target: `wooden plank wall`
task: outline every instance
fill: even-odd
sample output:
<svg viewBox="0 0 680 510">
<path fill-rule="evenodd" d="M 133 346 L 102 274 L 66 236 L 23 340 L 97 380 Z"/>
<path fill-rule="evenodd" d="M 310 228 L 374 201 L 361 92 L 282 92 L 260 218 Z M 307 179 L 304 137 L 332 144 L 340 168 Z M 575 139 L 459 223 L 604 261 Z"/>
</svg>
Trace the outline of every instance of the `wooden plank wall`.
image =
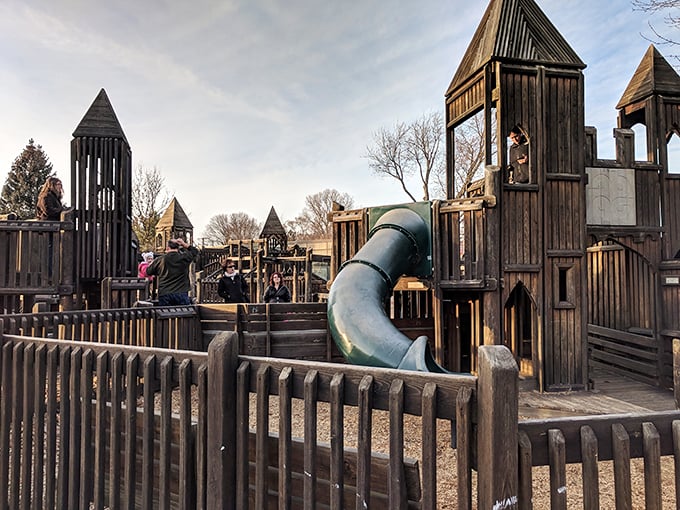
<svg viewBox="0 0 680 510">
<path fill-rule="evenodd" d="M 366 242 L 368 233 L 367 209 L 350 211 L 338 211 L 332 213 L 332 220 L 333 238 L 331 258 L 331 277 L 331 283 L 337 274 L 342 263 L 352 258 Z"/>
<path fill-rule="evenodd" d="M 0 317 L 0 328 L 4 333 L 106 344 L 175 349 L 203 350 L 198 314 L 194 306 L 185 307 L 116 309 L 89 311 L 47 312 L 28 314 L 13 314 Z"/>
<path fill-rule="evenodd" d="M 76 262 L 76 273 L 83 279 L 91 279 L 97 281 L 108 276 L 129 276 L 136 275 L 137 262 L 133 257 L 131 239 L 132 232 L 131 225 L 131 154 L 127 141 L 116 138 L 80 137 L 73 139 L 71 143 L 72 165 L 71 174 L 73 205 L 76 212 L 78 227 L 77 231 L 75 256 Z"/>
<path fill-rule="evenodd" d="M 667 209 L 669 212 L 669 216 L 664 223 L 665 233 L 668 239 L 668 253 L 664 254 L 666 259 L 677 258 L 680 256 L 680 221 L 676 212 L 680 211 L 680 174 L 675 174 L 666 176 L 665 181 L 666 191 Z"/>
<path fill-rule="evenodd" d="M 588 267 L 588 286 L 589 292 L 588 323 L 613 329 L 626 330 L 633 328 L 650 332 L 655 330 L 656 290 L 656 276 L 648 263 L 640 256 L 634 252 L 614 243 L 609 243 L 587 249 Z"/>
<path fill-rule="evenodd" d="M 0 220 L 0 297 L 23 296 L 30 307 L 35 296 L 43 294 L 70 295 L 73 291 L 74 278 L 73 257 L 73 233 L 74 225 L 71 213 L 65 213 L 62 217 L 62 221 L 40 221 Z M 11 298 L 4 300 L 6 313 L 16 313 L 19 300 Z"/>
<path fill-rule="evenodd" d="M 206 355 L 164 351 L 153 352 L 105 345 L 21 338 L 5 336 L 1 342 L 2 374 L 0 405 L 0 459 L 0 483 L 9 488 L 6 497 L 0 498 L 0 508 L 88 508 L 93 501 L 95 508 L 134 508 L 134 501 L 142 501 L 142 508 L 205 508 L 206 477 L 205 422 L 207 403 Z M 155 418 L 155 395 L 160 401 L 160 424 Z M 200 430 L 192 431 L 193 411 L 197 413 Z M 173 405 L 180 418 L 172 420 Z M 144 410 L 142 415 L 137 412 L 138 406 Z M 192 393 L 196 408 L 192 410 Z"/>
</svg>

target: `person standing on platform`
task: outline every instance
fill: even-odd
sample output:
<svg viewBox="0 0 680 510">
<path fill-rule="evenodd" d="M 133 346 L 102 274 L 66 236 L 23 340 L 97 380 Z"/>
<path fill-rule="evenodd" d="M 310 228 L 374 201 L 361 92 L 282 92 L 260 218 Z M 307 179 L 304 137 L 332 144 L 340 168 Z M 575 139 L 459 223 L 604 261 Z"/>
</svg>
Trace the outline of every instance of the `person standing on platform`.
<svg viewBox="0 0 680 510">
<path fill-rule="evenodd" d="M 191 305 L 189 294 L 190 288 L 189 267 L 198 254 L 198 250 L 181 239 L 181 238 L 168 240 L 165 254 L 155 259 L 146 269 L 147 276 L 156 276 L 158 287 L 158 306 Z"/>
<path fill-rule="evenodd" d="M 218 295 L 224 299 L 226 303 L 246 303 L 250 302 L 248 291 L 248 285 L 243 276 L 239 274 L 232 259 L 227 259 L 223 264 L 224 274 L 220 279 L 218 283 Z"/>
<path fill-rule="evenodd" d="M 281 272 L 273 272 L 270 277 L 269 285 L 264 294 L 263 299 L 265 303 L 287 303 L 291 301 L 291 295 L 289 290 L 286 285 L 283 284 L 283 278 Z"/>
<path fill-rule="evenodd" d="M 58 178 L 54 176 L 49 176 L 45 182 L 39 193 L 36 208 L 36 218 L 40 220 L 57 221 L 61 221 L 61 214 L 65 208 L 61 201 L 63 197 L 63 188 L 62 181 Z"/>
</svg>

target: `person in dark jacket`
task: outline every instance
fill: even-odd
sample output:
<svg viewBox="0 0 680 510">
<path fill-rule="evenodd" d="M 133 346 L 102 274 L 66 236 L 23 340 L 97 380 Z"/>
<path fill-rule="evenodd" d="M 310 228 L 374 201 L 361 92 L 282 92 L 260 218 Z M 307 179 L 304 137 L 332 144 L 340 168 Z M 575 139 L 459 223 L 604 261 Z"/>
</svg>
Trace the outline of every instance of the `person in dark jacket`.
<svg viewBox="0 0 680 510">
<path fill-rule="evenodd" d="M 286 303 L 291 301 L 291 295 L 289 290 L 286 285 L 283 284 L 283 278 L 281 272 L 273 272 L 270 277 L 269 285 L 266 290 L 263 298 L 265 303 Z"/>
<path fill-rule="evenodd" d="M 198 250 L 180 238 L 169 240 L 164 255 L 153 260 L 146 270 L 147 276 L 156 276 L 158 281 L 158 298 L 159 306 L 166 306 L 189 305 L 191 302 L 188 294 L 190 290 L 189 267 L 198 254 Z"/>
<path fill-rule="evenodd" d="M 528 144 L 526 138 L 518 126 L 514 126 L 509 133 L 509 137 L 512 143 L 509 149 L 509 163 L 508 168 L 509 174 L 508 182 L 512 184 L 520 184 L 529 183 L 530 177 L 529 169 Z"/>
<path fill-rule="evenodd" d="M 61 180 L 51 175 L 45 182 L 39 193 L 36 208 L 36 218 L 40 220 L 60 221 L 61 217 L 61 212 L 65 209 L 62 203 L 63 193 L 63 186 Z"/>
<path fill-rule="evenodd" d="M 248 293 L 248 284 L 235 268 L 235 264 L 231 259 L 227 259 L 223 264 L 224 274 L 218 283 L 218 295 L 222 297 L 226 303 L 247 303 L 250 301 Z"/>
</svg>

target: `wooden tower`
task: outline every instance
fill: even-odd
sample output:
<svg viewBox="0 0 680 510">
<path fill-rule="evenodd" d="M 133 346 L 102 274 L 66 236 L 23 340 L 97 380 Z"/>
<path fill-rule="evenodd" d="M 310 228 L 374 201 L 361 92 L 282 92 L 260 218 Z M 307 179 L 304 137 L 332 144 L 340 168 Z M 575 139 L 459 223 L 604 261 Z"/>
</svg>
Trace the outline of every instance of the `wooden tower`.
<svg viewBox="0 0 680 510">
<path fill-rule="evenodd" d="M 494 185 L 485 191 L 496 195 L 495 232 L 491 232 L 487 248 L 492 257 L 489 277 L 497 279 L 498 285 L 484 292 L 475 307 L 477 326 L 481 331 L 475 342 L 506 344 L 512 349 L 525 376 L 535 378 L 542 389 L 580 388 L 587 383 L 585 330 L 586 320 L 582 305 L 586 302 L 585 243 L 584 89 L 582 70 L 585 65 L 533 0 L 492 0 L 446 93 L 446 107 L 449 199 L 455 196 L 453 172 L 455 130 L 473 115 L 483 112 L 486 129 L 486 164 L 496 166 L 487 182 Z M 509 166 L 507 134 L 517 125 L 528 141 L 529 182 L 517 185 L 507 181 L 505 169 Z M 461 299 L 460 295 L 443 293 L 444 302 Z"/>
<path fill-rule="evenodd" d="M 173 198 L 158 222 L 155 229 L 155 250 L 158 252 L 163 252 L 168 240 L 176 238 L 181 238 L 190 244 L 193 243 L 193 226 L 177 199 Z"/>
<path fill-rule="evenodd" d="M 287 251 L 288 236 L 273 206 L 272 206 L 259 237 L 266 240 L 265 249 L 265 256 L 278 255 Z"/>
<path fill-rule="evenodd" d="M 662 260 L 674 259 L 680 252 L 680 223 L 677 219 L 677 214 L 680 204 L 675 199 L 678 195 L 677 190 L 680 185 L 680 169 L 675 169 L 675 173 L 669 172 L 668 143 L 673 136 L 680 136 L 680 77 L 654 46 L 650 45 L 616 107 L 619 111 L 618 124 L 619 128 L 630 128 L 640 123 L 646 127 L 646 160 L 660 166 L 659 171 L 652 169 L 646 172 L 636 170 L 636 191 L 648 204 L 660 204 L 660 206 L 638 207 L 637 225 L 654 229 L 657 235 L 663 232 L 662 243 L 662 250 L 654 249 L 648 255 L 651 260 L 658 260 L 658 255 L 653 255 L 654 251 L 661 255 Z"/>
<path fill-rule="evenodd" d="M 103 278 L 136 275 L 136 247 L 132 243 L 131 212 L 131 187 L 132 173 L 131 150 L 104 88 L 102 89 L 75 130 L 71 144 L 71 200 L 76 212 L 75 261 L 79 290 L 84 291 L 92 305 L 99 294 L 99 283 Z"/>
</svg>

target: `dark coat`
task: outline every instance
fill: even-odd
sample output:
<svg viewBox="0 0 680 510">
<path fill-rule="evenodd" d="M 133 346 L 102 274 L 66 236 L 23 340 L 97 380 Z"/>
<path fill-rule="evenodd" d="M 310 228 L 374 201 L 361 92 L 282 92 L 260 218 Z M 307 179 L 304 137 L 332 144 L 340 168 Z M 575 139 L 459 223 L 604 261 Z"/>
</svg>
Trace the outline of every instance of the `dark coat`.
<svg viewBox="0 0 680 510">
<path fill-rule="evenodd" d="M 509 165 L 513 171 L 514 183 L 529 183 L 529 166 L 528 162 L 520 163 L 517 161 L 528 155 L 528 143 L 523 143 L 517 144 L 513 143 L 510 147 L 509 151 L 510 165 Z"/>
<path fill-rule="evenodd" d="M 277 290 L 274 285 L 269 285 L 265 291 L 263 299 L 265 303 L 279 303 L 286 302 L 286 303 L 291 301 L 291 295 L 289 290 L 286 286 L 282 284 Z"/>
<path fill-rule="evenodd" d="M 36 208 L 36 216 L 38 220 L 60 221 L 62 212 L 64 208 L 59 197 L 51 190 L 46 193 L 38 197 Z"/>
<path fill-rule="evenodd" d="M 250 302 L 247 283 L 240 274 L 234 272 L 233 276 L 224 275 L 218 282 L 218 295 L 225 299 L 225 303 L 246 303 Z"/>
</svg>

